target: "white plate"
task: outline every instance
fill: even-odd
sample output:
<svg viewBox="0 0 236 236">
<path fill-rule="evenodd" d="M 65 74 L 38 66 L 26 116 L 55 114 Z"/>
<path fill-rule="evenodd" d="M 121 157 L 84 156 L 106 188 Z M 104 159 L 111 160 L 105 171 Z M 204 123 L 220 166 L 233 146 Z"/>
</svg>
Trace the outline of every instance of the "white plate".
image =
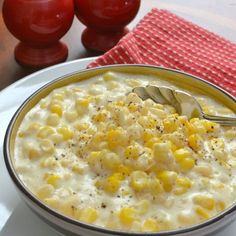
<svg viewBox="0 0 236 236">
<path fill-rule="evenodd" d="M 58 236 L 58 233 L 54 232 L 53 229 L 43 222 L 22 202 L 17 193 L 13 184 L 8 175 L 3 158 L 3 141 L 5 132 L 8 124 L 11 118 L 17 109 L 28 96 L 47 82 L 64 75 L 78 70 L 85 69 L 87 65 L 96 58 L 87 58 L 60 64 L 50 67 L 23 78 L 0 92 L 0 235 L 3 236 L 44 236 L 42 235 Z"/>
<path fill-rule="evenodd" d="M 56 236 L 60 235 L 57 233 L 50 227 L 39 219 L 20 199 L 6 170 L 3 158 L 3 142 L 5 131 L 10 120 L 16 110 L 27 97 L 37 89 L 46 83 L 56 78 L 75 71 L 83 69 L 96 58 L 89 58 L 63 63 L 40 71 L 26 77 L 13 84 L 0 92 L 0 236 L 41 236 L 45 235 Z M 222 231 L 213 236 L 235 236 L 236 232 L 236 221 Z"/>
</svg>

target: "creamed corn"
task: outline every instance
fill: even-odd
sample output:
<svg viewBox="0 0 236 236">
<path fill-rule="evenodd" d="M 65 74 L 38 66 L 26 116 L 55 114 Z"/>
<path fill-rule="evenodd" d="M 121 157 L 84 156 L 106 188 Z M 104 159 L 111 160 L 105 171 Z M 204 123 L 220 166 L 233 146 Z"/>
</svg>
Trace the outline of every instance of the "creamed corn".
<svg viewBox="0 0 236 236">
<path fill-rule="evenodd" d="M 25 117 L 19 129 L 15 145 L 15 165 L 20 177 L 27 187 L 41 200 L 49 206 L 67 216 L 84 222 L 110 228 L 128 231 L 154 232 L 181 228 L 198 223 L 216 215 L 234 202 L 236 197 L 236 127 L 222 127 L 215 123 L 197 118 L 188 120 L 187 117 L 178 115 L 174 108 L 168 105 L 158 104 L 149 99 L 143 102 L 135 93 L 129 93 L 134 86 L 159 85 L 165 85 L 172 86 L 165 81 L 152 76 L 108 72 L 87 81 L 56 89 L 38 103 Z M 216 114 L 221 114 L 234 116 L 233 112 L 223 106 L 207 96 L 195 94 L 205 111 L 212 111 Z"/>
</svg>

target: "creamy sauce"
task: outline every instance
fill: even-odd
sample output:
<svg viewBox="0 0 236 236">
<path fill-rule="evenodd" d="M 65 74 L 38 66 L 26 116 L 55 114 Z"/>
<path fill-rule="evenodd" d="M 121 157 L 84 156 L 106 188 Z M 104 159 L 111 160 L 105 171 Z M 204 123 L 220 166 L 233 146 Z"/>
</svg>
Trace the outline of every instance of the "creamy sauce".
<svg viewBox="0 0 236 236">
<path fill-rule="evenodd" d="M 103 227 L 128 231 L 136 231 L 151 232 L 175 229 L 199 223 L 217 214 L 229 206 L 235 201 L 236 193 L 236 127 L 222 127 L 217 124 L 197 119 L 188 120 L 185 116 L 179 116 L 173 107 L 154 103 L 150 100 L 143 101 L 130 91 L 137 86 L 145 86 L 149 84 L 176 87 L 157 77 L 109 72 L 100 76 L 55 90 L 31 109 L 25 117 L 18 131 L 15 146 L 15 167 L 21 179 L 28 189 L 36 195 L 42 201 L 57 211 L 72 218 Z M 209 114 L 234 116 L 232 111 L 205 95 L 194 94 L 200 103 L 204 111 Z"/>
</svg>

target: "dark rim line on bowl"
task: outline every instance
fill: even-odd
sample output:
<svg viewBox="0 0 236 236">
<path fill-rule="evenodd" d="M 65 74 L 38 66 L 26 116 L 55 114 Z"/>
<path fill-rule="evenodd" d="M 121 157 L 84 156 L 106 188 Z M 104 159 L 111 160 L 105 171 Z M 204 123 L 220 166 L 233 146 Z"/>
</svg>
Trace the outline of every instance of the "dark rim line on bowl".
<svg viewBox="0 0 236 236">
<path fill-rule="evenodd" d="M 116 65 L 112 65 L 104 66 L 96 68 L 86 69 L 71 73 L 60 77 L 51 81 L 35 91 L 35 92 L 28 97 L 17 110 L 13 116 L 7 128 L 4 140 L 3 150 L 4 154 L 4 158 L 7 169 L 12 179 L 16 185 L 21 191 L 25 195 L 33 202 L 41 208 L 56 217 L 68 223 L 88 229 L 94 231 L 98 231 L 102 233 L 106 233 L 116 235 L 128 235 L 139 236 L 144 235 L 144 232 L 129 232 L 114 230 L 107 229 L 100 226 L 89 224 L 84 223 L 65 216 L 61 214 L 49 207 L 41 201 L 36 198 L 31 191 L 27 191 L 27 188 L 18 176 L 13 165 L 12 161 L 10 157 L 9 148 L 10 140 L 12 129 L 14 122 L 17 118 L 20 112 L 31 99 L 45 88 L 56 82 L 64 79 L 71 76 L 78 75 L 91 71 L 96 70 L 111 69 L 119 67 L 140 67 L 154 69 L 158 69 L 175 73 L 193 78 L 213 87 L 223 93 L 231 99 L 236 102 L 236 100 L 234 97 L 224 90 L 210 82 L 204 80 L 196 76 L 183 72 L 173 69 L 155 66 L 150 65 L 136 64 L 118 64 Z M 236 210 L 236 202 L 227 209 L 206 221 L 186 228 L 182 228 L 169 231 L 157 232 L 149 233 L 145 233 L 145 235 L 154 235 L 159 236 L 176 235 L 193 231 L 201 229 L 216 222 L 230 214 Z"/>
</svg>

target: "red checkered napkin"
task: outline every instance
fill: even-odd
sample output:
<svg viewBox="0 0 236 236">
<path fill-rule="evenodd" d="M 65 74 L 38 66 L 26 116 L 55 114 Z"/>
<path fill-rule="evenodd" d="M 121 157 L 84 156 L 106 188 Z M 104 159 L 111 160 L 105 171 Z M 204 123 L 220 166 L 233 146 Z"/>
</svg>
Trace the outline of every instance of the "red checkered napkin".
<svg viewBox="0 0 236 236">
<path fill-rule="evenodd" d="M 165 10 L 154 9 L 144 17 L 132 32 L 123 37 L 117 45 L 109 51 L 90 64 L 89 68 L 103 65 L 118 64 L 148 64 L 162 66 L 176 69 L 187 72 L 205 79 L 221 87 L 236 96 L 236 44 L 233 43 L 219 36 L 181 18 Z"/>
</svg>

